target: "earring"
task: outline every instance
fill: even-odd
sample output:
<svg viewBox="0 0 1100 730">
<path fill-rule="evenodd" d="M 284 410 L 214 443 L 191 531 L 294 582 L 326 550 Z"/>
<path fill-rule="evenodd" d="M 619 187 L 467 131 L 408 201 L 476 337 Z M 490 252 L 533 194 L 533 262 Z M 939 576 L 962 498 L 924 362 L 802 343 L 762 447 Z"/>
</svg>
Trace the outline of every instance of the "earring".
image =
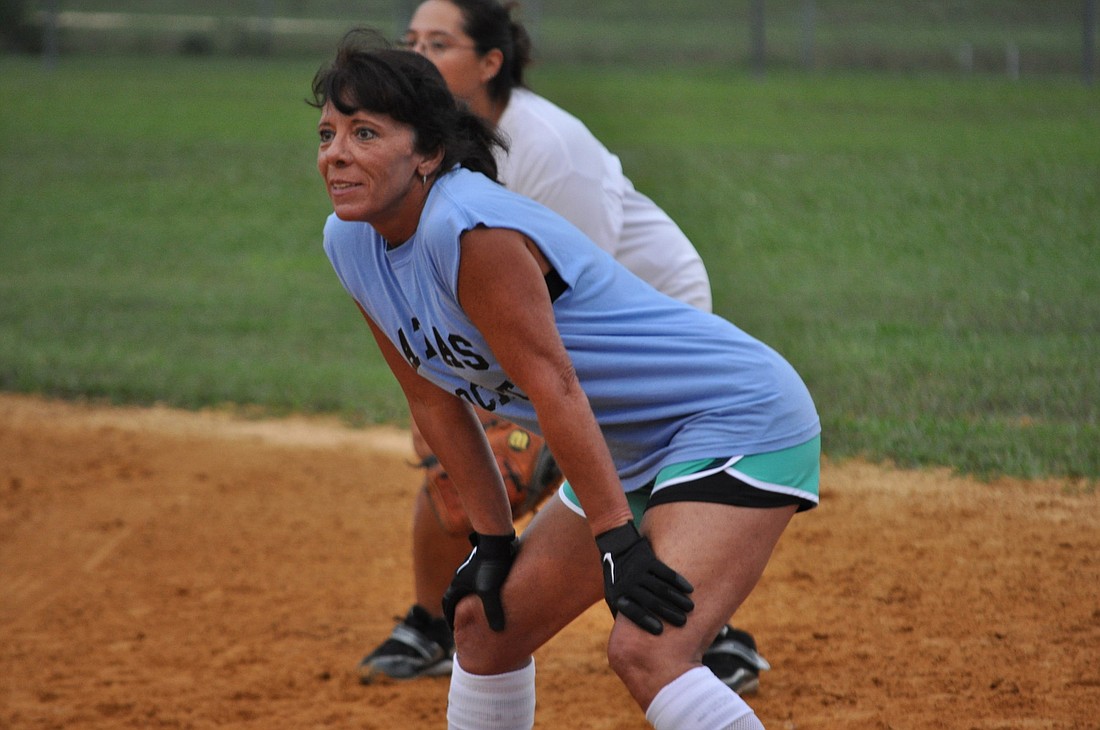
<svg viewBox="0 0 1100 730">
<path fill-rule="evenodd" d="M 428 175 L 424 174 L 422 176 L 422 185 L 426 186 L 427 180 L 427 176 Z"/>
</svg>

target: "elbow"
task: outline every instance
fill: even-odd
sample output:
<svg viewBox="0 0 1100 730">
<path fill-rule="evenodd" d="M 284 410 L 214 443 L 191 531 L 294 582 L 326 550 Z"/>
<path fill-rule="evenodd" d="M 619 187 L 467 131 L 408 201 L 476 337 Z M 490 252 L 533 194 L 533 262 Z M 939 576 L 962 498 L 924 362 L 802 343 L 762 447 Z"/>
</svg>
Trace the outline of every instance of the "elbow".
<svg viewBox="0 0 1100 730">
<path fill-rule="evenodd" d="M 567 362 L 559 369 L 556 380 L 559 390 L 557 398 L 568 398 L 578 396 L 586 397 L 580 384 L 575 368 L 571 362 Z"/>
</svg>

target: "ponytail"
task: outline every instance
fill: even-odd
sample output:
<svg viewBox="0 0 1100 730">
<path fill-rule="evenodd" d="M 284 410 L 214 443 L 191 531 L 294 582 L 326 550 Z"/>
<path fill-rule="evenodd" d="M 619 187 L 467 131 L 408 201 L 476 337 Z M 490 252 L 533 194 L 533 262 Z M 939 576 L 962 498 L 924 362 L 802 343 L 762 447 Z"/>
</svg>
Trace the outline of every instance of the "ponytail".
<svg viewBox="0 0 1100 730">
<path fill-rule="evenodd" d="M 506 148 L 506 144 L 498 132 L 478 116 L 469 111 L 465 106 L 460 104 L 460 111 L 455 120 L 456 129 L 453 142 L 447 148 L 441 167 L 441 172 L 449 169 L 457 164 L 464 168 L 481 173 L 496 181 L 498 174 L 497 163 L 492 151 L 494 147 Z"/>
</svg>

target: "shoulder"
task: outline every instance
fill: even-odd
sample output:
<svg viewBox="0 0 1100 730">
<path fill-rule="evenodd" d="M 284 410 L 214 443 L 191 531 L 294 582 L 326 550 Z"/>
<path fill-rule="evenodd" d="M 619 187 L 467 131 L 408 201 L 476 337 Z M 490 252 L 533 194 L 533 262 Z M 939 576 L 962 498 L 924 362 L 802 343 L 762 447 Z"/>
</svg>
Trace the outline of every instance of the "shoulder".
<svg viewBox="0 0 1100 730">
<path fill-rule="evenodd" d="M 438 178 L 427 201 L 424 218 L 433 220 L 441 218 L 445 219 L 477 207 L 484 203 L 496 200 L 502 196 L 507 197 L 509 194 L 504 186 L 480 173 L 457 167 Z"/>
<path fill-rule="evenodd" d="M 352 224 L 342 220 L 334 213 L 330 213 L 325 222 L 324 228 L 324 232 L 327 238 L 330 235 L 335 236 L 347 231 L 351 230 Z"/>
<path fill-rule="evenodd" d="M 604 147 L 581 120 L 547 99 L 527 89 L 514 89 L 508 106 L 498 125 L 511 142 L 511 154 L 520 149 L 553 149 L 560 153 L 569 154 L 578 149 L 587 150 L 605 151 Z"/>
<path fill-rule="evenodd" d="M 477 227 L 515 229 L 532 238 L 539 238 L 538 231 L 554 230 L 560 236 L 560 227 L 565 221 L 562 217 L 534 199 L 514 191 L 480 174 L 456 168 L 440 178 L 431 192 L 422 221 L 423 236 L 454 239 Z"/>
<path fill-rule="evenodd" d="M 506 217 L 514 210 L 518 197 L 509 191 L 502 185 L 481 174 L 462 168 L 455 168 L 438 178 L 427 200 L 420 224 L 423 237 L 435 241 L 443 239 L 454 240 L 467 231 L 495 217 Z"/>
<path fill-rule="evenodd" d="M 331 255 L 336 251 L 353 244 L 357 241 L 369 238 L 375 232 L 368 224 L 341 220 L 336 214 L 332 213 L 327 217 L 323 230 L 324 249 Z"/>
</svg>

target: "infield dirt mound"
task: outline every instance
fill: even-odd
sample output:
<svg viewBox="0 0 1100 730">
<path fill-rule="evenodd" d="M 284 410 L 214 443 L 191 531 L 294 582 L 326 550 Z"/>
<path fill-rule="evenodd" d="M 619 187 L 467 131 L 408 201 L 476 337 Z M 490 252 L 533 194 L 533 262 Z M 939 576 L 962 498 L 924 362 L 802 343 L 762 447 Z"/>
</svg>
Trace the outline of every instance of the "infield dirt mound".
<svg viewBox="0 0 1100 730">
<path fill-rule="evenodd" d="M 0 398 L 0 728 L 349 728 L 418 730 L 445 727 L 446 679 L 360 687 L 353 665 L 385 635 L 411 602 L 409 539 L 410 505 L 420 477 L 409 465 L 409 436 L 397 429 L 356 430 L 318 419 L 245 420 L 223 413 L 184 413 L 161 409 L 100 408 L 3 394 Z M 769 729 L 960 728 L 1100 729 L 1100 495 L 1064 482 L 974 482 L 939 471 L 899 471 L 858 462 L 824 463 L 822 507 L 794 518 L 760 584 L 736 619 L 753 633 L 773 667 L 750 702 Z M 603 649 L 610 618 L 602 605 L 593 608 L 538 654 L 538 729 L 640 730 L 649 726 L 605 664 Z"/>
</svg>

